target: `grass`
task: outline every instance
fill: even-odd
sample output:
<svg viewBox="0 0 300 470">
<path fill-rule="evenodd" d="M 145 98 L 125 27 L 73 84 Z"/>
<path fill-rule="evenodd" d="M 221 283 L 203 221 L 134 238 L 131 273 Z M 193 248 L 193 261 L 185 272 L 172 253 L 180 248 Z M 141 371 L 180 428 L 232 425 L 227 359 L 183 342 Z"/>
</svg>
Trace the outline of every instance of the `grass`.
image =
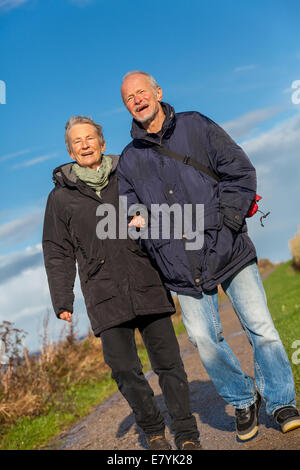
<svg viewBox="0 0 300 470">
<path fill-rule="evenodd" d="M 296 389 L 297 400 L 297 404 L 300 405 L 300 323 L 299 319 L 300 313 L 300 272 L 294 269 L 291 261 L 280 265 L 265 279 L 264 284 L 268 300 L 268 305 L 275 325 L 279 333 L 289 358 L 294 376 Z"/>
<path fill-rule="evenodd" d="M 65 399 L 60 408 L 65 408 L 58 410 L 54 409 L 49 409 L 46 415 L 33 418 L 27 416 L 18 420 L 16 424 L 8 427 L 1 441 L 1 450 L 26 450 L 37 449 L 47 445 L 48 442 L 79 419 L 92 411 L 95 406 L 100 404 L 105 401 L 108 397 L 117 391 L 117 387 L 114 381 L 107 374 L 99 383 L 83 384 L 70 387 L 65 395 Z"/>
<path fill-rule="evenodd" d="M 53 441 L 56 436 L 87 414 L 117 391 L 117 386 L 110 376 L 110 369 L 104 364 L 100 340 L 90 336 L 80 344 L 69 341 L 62 343 L 55 349 L 44 350 L 37 364 L 27 358 L 20 368 L 7 380 L 2 374 L 2 381 L 5 385 L 4 391 L 0 389 L 0 450 L 23 450 L 45 448 Z M 300 306 L 300 273 L 294 270 L 291 261 L 278 266 L 266 279 L 264 284 L 272 317 L 286 349 L 294 374 L 298 405 L 300 397 L 300 324 L 299 320 Z M 143 365 L 144 372 L 150 369 L 149 359 L 138 332 L 136 337 L 139 356 Z M 178 313 L 172 316 L 176 335 L 179 335 L 185 331 L 181 318 L 177 302 L 176 303 Z M 225 297 L 220 291 L 220 301 Z M 67 356 L 68 364 L 64 363 Z"/>
</svg>

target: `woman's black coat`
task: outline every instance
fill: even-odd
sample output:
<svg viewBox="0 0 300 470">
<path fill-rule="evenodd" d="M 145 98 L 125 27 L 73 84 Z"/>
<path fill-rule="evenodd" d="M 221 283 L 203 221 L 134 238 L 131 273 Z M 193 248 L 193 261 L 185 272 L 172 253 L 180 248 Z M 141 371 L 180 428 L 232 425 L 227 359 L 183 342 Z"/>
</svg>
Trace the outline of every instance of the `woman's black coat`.
<svg viewBox="0 0 300 470">
<path fill-rule="evenodd" d="M 96 233 L 97 224 L 104 216 L 96 216 L 97 207 L 103 203 L 114 205 L 117 217 L 119 213 L 119 202 L 116 171 L 118 157 L 112 156 L 113 168 L 108 186 L 101 191 L 101 198 L 71 171 L 73 163 L 63 165 L 55 169 L 53 175 L 55 187 L 49 195 L 44 220 L 43 243 L 44 258 L 53 307 L 57 316 L 65 310 L 73 312 L 74 295 L 73 290 L 76 273 L 76 260 L 86 307 L 94 334 L 98 336 L 102 331 L 130 320 L 140 315 L 174 313 L 174 306 L 170 295 L 163 286 L 160 276 L 148 258 L 135 241 L 128 237 L 124 239 L 99 239 Z M 117 220 L 116 229 L 117 235 L 119 225 Z"/>
</svg>

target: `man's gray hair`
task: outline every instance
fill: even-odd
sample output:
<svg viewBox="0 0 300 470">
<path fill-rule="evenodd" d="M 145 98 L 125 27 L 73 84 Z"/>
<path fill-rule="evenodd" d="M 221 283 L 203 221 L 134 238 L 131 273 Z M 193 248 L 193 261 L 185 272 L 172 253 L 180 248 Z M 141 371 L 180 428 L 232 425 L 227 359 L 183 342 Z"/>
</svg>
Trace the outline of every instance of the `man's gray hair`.
<svg viewBox="0 0 300 470">
<path fill-rule="evenodd" d="M 65 142 L 69 153 L 72 153 L 72 147 L 69 138 L 69 132 L 72 127 L 77 124 L 89 124 L 93 126 L 96 130 L 99 138 L 100 145 L 104 143 L 104 139 L 102 131 L 102 126 L 101 126 L 93 121 L 90 117 L 82 116 L 72 116 L 67 122 L 65 126 Z"/>
<path fill-rule="evenodd" d="M 150 85 L 153 89 L 156 94 L 158 85 L 154 77 L 151 75 L 145 72 L 137 70 L 132 70 L 134 71 L 130 71 L 123 77 L 122 84 L 123 84 L 125 80 L 126 79 L 131 76 L 139 74 L 144 76 L 147 78 Z"/>
</svg>

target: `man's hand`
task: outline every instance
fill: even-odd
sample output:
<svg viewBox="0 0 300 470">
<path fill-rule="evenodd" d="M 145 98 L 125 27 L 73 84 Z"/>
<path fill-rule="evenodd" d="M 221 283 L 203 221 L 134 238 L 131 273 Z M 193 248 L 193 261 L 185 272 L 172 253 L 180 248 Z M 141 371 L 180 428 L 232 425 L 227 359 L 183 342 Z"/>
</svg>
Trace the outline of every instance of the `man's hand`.
<svg viewBox="0 0 300 470">
<path fill-rule="evenodd" d="M 128 225 L 129 227 L 131 226 L 135 226 L 139 228 L 144 228 L 146 225 L 145 219 L 140 215 L 137 215 L 133 217 Z"/>
<path fill-rule="evenodd" d="M 59 318 L 68 322 L 72 322 L 72 313 L 68 311 L 63 311 L 63 312 L 59 314 Z"/>
</svg>

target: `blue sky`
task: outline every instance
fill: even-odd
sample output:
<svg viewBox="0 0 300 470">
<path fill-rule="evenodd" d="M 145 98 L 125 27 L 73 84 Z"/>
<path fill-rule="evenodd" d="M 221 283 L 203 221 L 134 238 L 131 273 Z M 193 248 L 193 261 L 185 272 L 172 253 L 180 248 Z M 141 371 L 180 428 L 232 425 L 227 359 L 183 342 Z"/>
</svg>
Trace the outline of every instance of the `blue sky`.
<svg viewBox="0 0 300 470">
<path fill-rule="evenodd" d="M 0 322 L 6 319 L 29 332 L 25 343 L 29 349 L 39 348 L 41 341 L 43 318 L 46 311 L 50 311 L 50 335 L 55 338 L 63 324 L 53 316 L 41 251 L 41 238 L 43 214 L 48 194 L 52 188 L 52 169 L 69 160 L 64 143 L 64 125 L 71 115 L 84 113 L 102 125 L 107 144 L 107 153 L 119 154 L 130 139 L 130 116 L 123 106 L 119 91 L 122 78 L 127 71 L 134 69 L 144 70 L 154 75 L 164 92 L 164 100 L 173 105 L 177 111 L 196 110 L 208 116 L 224 127 L 245 150 L 257 169 L 258 193 L 262 195 L 261 210 L 272 212 L 262 229 L 257 216 L 249 221 L 249 232 L 256 246 L 259 258 L 266 257 L 277 263 L 291 258 L 288 242 L 294 235 L 300 222 L 299 197 L 300 167 L 299 163 L 300 131 L 300 104 L 292 103 L 292 83 L 300 78 L 300 4 L 298 0 L 185 0 L 154 0 L 147 2 L 132 0 L 0 0 L 0 80 L 6 84 L 6 104 L 0 104 L 0 168 L 1 172 L 0 203 Z M 79 285 L 77 280 L 75 308 L 79 331 L 86 332 L 88 325 Z"/>
</svg>

